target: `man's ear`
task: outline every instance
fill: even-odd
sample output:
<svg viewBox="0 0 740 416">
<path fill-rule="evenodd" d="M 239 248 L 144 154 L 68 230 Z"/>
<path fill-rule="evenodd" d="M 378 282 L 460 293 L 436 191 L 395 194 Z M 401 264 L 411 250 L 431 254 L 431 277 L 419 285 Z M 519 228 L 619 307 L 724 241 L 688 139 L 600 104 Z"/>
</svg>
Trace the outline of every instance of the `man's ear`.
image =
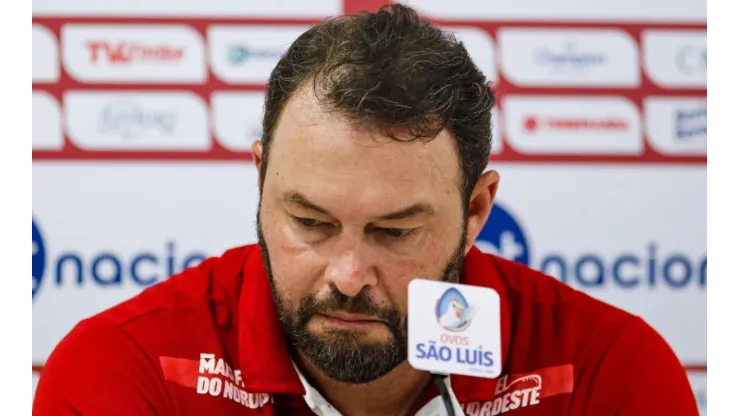
<svg viewBox="0 0 740 416">
<path fill-rule="evenodd" d="M 498 172 L 492 170 L 484 173 L 479 179 L 472 192 L 469 202 L 468 212 L 467 233 L 465 252 L 467 254 L 474 244 L 486 222 L 493 206 L 500 179 Z"/>
<path fill-rule="evenodd" d="M 261 166 L 263 162 L 263 152 L 264 148 L 263 145 L 263 141 L 258 140 L 252 143 L 252 147 L 253 161 L 256 167 L 258 175 L 258 186 L 261 190 L 262 186 L 263 179 L 261 176 Z"/>
</svg>

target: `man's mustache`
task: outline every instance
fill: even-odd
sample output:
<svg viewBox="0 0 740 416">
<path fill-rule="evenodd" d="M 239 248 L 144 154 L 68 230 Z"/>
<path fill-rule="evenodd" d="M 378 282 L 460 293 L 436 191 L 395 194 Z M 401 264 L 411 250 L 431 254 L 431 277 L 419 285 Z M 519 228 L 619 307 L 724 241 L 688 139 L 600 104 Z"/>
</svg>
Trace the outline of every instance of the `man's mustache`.
<svg viewBox="0 0 740 416">
<path fill-rule="evenodd" d="M 299 311 L 299 315 L 301 319 L 305 323 L 313 316 L 317 314 L 326 314 L 336 312 L 364 315 L 370 318 L 385 322 L 391 325 L 395 325 L 399 320 L 398 313 L 393 309 L 376 304 L 367 293 L 363 292 L 353 297 L 348 296 L 343 294 L 334 288 L 332 293 L 328 298 L 319 300 L 314 297 L 304 298 L 301 303 Z"/>
</svg>

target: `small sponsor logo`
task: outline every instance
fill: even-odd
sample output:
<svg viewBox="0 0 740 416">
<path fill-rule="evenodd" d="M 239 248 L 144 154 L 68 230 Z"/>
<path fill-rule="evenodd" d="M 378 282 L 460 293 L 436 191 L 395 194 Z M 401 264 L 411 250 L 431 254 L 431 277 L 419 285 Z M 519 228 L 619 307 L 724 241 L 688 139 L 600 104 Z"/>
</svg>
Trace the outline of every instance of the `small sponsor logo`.
<svg viewBox="0 0 740 416">
<path fill-rule="evenodd" d="M 209 59 L 214 74 L 225 82 L 235 84 L 264 84 L 279 61 L 294 41 L 310 27 L 304 26 L 253 26 L 215 25 L 208 28 L 207 34 Z"/>
<path fill-rule="evenodd" d="M 707 82 L 707 41 L 706 30 L 647 30 L 643 35 L 643 60 L 646 73 L 654 83 L 665 88 L 706 88 Z"/>
<path fill-rule="evenodd" d="M 100 132 L 106 135 L 115 135 L 125 139 L 139 137 L 148 130 L 154 130 L 155 134 L 170 135 L 175 131 L 177 125 L 178 119 L 177 113 L 173 111 L 167 111 L 151 110 L 141 106 L 137 102 L 129 100 L 121 100 L 106 105 L 101 112 L 99 118 L 99 128 Z"/>
<path fill-rule="evenodd" d="M 599 51 L 581 51 L 578 46 L 577 42 L 569 40 L 559 49 L 555 49 L 548 47 L 544 47 L 536 49 L 533 54 L 533 59 L 535 64 L 549 68 L 555 71 L 584 71 L 594 67 L 607 64 L 608 60 L 607 55 Z"/>
<path fill-rule="evenodd" d="M 706 155 L 707 143 L 707 106 L 706 99 L 700 98 L 681 98 L 647 97 L 644 103 L 647 137 L 652 147 L 663 154 L 672 155 L 690 155 L 701 156 Z"/>
<path fill-rule="evenodd" d="M 688 140 L 698 138 L 706 139 L 707 131 L 707 109 L 704 105 L 703 107 L 691 109 L 679 109 L 675 111 L 675 126 L 676 138 L 679 140 Z"/>
<path fill-rule="evenodd" d="M 595 88 L 614 87 L 634 87 L 639 85 L 641 77 L 638 59 L 638 49 L 633 39 L 625 33 L 617 30 L 601 29 L 534 29 L 504 28 L 499 31 L 498 39 L 501 52 L 501 62 L 503 73 L 512 83 L 522 86 L 565 87 L 591 87 Z"/>
<path fill-rule="evenodd" d="M 580 118 L 576 117 L 570 118 L 564 117 L 560 118 L 552 117 L 551 118 L 532 116 L 528 116 L 524 121 L 524 129 L 530 133 L 534 133 L 542 129 L 577 131 L 587 130 L 594 131 L 626 131 L 629 127 L 628 121 L 624 119 L 610 118 Z"/>
<path fill-rule="evenodd" d="M 503 99 L 504 128 L 508 142 L 517 151 L 528 154 L 546 154 L 601 155 L 621 154 L 631 155 L 640 154 L 644 148 L 639 111 L 630 101 L 617 97 L 550 97 L 510 96 Z"/>
<path fill-rule="evenodd" d="M 211 146 L 211 140 L 208 124 L 208 113 L 204 103 L 197 95 L 187 92 L 110 92 L 74 91 L 65 93 L 65 113 L 70 140 L 79 147 L 92 150 L 208 150 Z"/>
<path fill-rule="evenodd" d="M 63 63 L 70 75 L 82 82 L 145 83 L 200 83 L 206 80 L 207 72 L 204 46 L 199 34 L 193 28 L 181 25 L 65 24 L 62 28 Z"/>
<path fill-rule="evenodd" d="M 164 44 L 155 45 L 138 42 L 129 42 L 123 41 L 115 42 L 111 42 L 103 40 L 92 40 L 87 42 L 87 47 L 90 53 L 90 62 L 95 65 L 103 61 L 117 65 L 126 65 L 134 63 L 168 63 L 180 61 L 183 57 L 185 52 L 184 48 L 179 46 Z"/>
<path fill-rule="evenodd" d="M 691 76 L 701 74 L 706 74 L 707 68 L 707 48 L 693 45 L 686 45 L 679 48 L 676 52 L 675 60 L 676 66 L 681 73 Z"/>
<path fill-rule="evenodd" d="M 235 44 L 229 47 L 227 53 L 227 60 L 233 64 L 242 64 L 253 59 L 266 59 L 279 60 L 282 56 L 285 50 L 267 49 L 261 49 L 251 48 L 246 45 Z"/>
</svg>

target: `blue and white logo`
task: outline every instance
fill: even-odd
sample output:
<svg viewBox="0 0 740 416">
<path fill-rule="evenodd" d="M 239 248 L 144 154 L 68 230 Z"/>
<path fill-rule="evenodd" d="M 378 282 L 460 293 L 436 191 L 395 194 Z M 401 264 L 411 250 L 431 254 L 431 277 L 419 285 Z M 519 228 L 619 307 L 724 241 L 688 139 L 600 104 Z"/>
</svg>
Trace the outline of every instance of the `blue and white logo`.
<svg viewBox="0 0 740 416">
<path fill-rule="evenodd" d="M 441 326 L 447 330 L 454 332 L 461 332 L 468 328 L 472 320 L 474 312 L 474 308 L 469 304 L 461 292 L 455 288 L 450 288 L 445 291 L 436 304 L 435 311 L 437 320 Z"/>
<path fill-rule="evenodd" d="M 540 250 L 536 259 L 531 256 L 532 242 L 525 236 L 523 224 L 507 210 L 496 203 L 475 244 L 481 251 L 489 253 L 530 266 L 558 279 L 567 284 L 582 289 L 601 289 L 609 287 L 616 287 L 628 290 L 640 288 L 663 288 L 671 290 L 694 289 L 704 290 L 706 286 L 707 257 L 705 253 L 698 256 L 683 252 L 661 249 L 660 244 L 651 240 L 638 243 L 643 246 L 639 248 L 626 248 L 621 252 L 605 254 L 597 248 L 583 252 L 569 252 L 563 248 L 558 247 L 557 251 Z"/>
<path fill-rule="evenodd" d="M 158 134 L 169 135 L 175 131 L 178 123 L 178 117 L 175 111 L 162 111 L 146 109 L 135 102 L 126 100 L 121 100 L 110 103 L 104 107 L 99 116 L 99 131 L 103 134 L 109 134 L 116 135 L 125 139 L 130 139 L 143 136 L 147 132 L 152 131 Z"/>
<path fill-rule="evenodd" d="M 705 105 L 700 107 L 685 109 L 677 109 L 675 113 L 675 134 L 678 140 L 702 139 L 706 140 L 707 134 L 707 107 Z"/>
<path fill-rule="evenodd" d="M 527 239 L 519 223 L 510 212 L 498 204 L 495 204 L 486 223 L 483 228 L 475 244 L 480 250 L 492 254 L 528 265 L 530 264 L 530 257 Z"/>
<path fill-rule="evenodd" d="M 92 252 L 85 252 L 69 247 L 59 252 L 51 252 L 35 218 L 32 224 L 33 255 L 32 260 L 32 295 L 34 300 L 42 287 L 59 288 L 75 288 L 84 289 L 91 286 L 108 288 L 133 287 L 146 287 L 168 278 L 189 267 L 197 265 L 207 257 L 205 253 L 198 251 L 179 254 L 176 242 L 172 240 L 166 242 L 161 250 L 141 249 L 132 252 L 122 253 L 116 250 L 103 250 Z M 55 247 L 59 246 L 58 241 Z"/>
<path fill-rule="evenodd" d="M 552 50 L 548 48 L 541 48 L 534 51 L 533 60 L 538 65 L 548 67 L 557 72 L 562 71 L 582 71 L 597 66 L 605 65 L 607 61 L 607 56 L 601 52 L 586 52 L 578 50 L 576 42 L 572 41 L 566 43 L 562 50 Z"/>
<path fill-rule="evenodd" d="M 272 49 L 255 49 L 242 45 L 232 45 L 228 48 L 227 55 L 228 61 L 233 64 L 240 64 L 252 59 L 271 59 L 277 61 L 281 58 L 285 51 Z"/>
<path fill-rule="evenodd" d="M 44 274 L 46 263 L 46 248 L 41 233 L 36 224 L 35 221 L 32 221 L 32 296 L 34 297 L 41 286 Z"/>
</svg>

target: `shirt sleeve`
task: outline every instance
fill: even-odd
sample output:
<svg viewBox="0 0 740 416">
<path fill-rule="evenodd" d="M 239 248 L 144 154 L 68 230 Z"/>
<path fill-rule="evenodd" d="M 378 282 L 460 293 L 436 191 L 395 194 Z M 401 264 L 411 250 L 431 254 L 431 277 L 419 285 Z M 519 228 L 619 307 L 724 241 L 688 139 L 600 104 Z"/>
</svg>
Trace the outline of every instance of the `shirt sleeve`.
<svg viewBox="0 0 740 416">
<path fill-rule="evenodd" d="M 48 359 L 41 374 L 34 399 L 33 412 L 34 416 L 90 416 L 118 414 L 150 416 L 173 414 L 165 386 L 157 369 L 135 342 L 116 326 L 98 318 L 92 318 L 77 325 L 57 346 Z"/>
<path fill-rule="evenodd" d="M 602 359 L 591 389 L 591 401 L 592 409 L 587 414 L 626 416 L 670 415 L 675 416 L 699 416 L 698 406 L 685 370 L 674 352 L 665 340 L 648 324 L 642 319 L 634 318 L 613 342 Z"/>
</svg>

